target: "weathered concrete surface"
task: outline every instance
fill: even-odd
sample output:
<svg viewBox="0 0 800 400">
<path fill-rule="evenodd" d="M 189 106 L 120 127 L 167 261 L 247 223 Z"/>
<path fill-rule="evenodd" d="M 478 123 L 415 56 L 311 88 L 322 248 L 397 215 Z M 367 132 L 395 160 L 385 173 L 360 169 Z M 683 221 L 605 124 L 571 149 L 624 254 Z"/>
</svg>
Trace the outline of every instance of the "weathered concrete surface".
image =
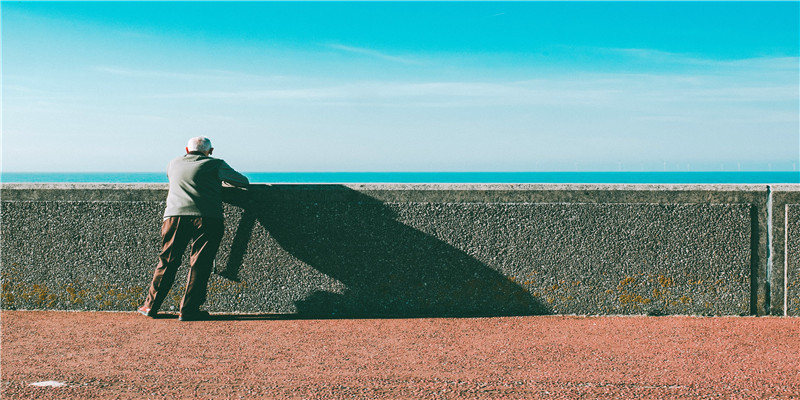
<svg viewBox="0 0 800 400">
<path fill-rule="evenodd" d="M 800 222 L 800 185 L 775 185 L 771 187 L 772 193 L 772 246 L 770 279 L 771 295 L 771 314 L 776 315 L 783 315 L 800 316 L 800 241 L 800 230 L 798 226 Z"/>
<path fill-rule="evenodd" d="M 211 311 L 295 313 L 306 315 L 361 316 L 482 316 L 556 314 L 686 314 L 723 315 L 762 314 L 769 310 L 766 234 L 766 187 L 749 185 L 278 185 L 226 190 L 226 232 L 217 261 L 218 274 L 212 277 L 208 307 Z M 2 308 L 9 309 L 127 310 L 141 304 L 159 248 L 159 231 L 166 185 L 7 185 L 2 186 Z M 177 281 L 171 305 L 177 305 L 183 289 Z"/>
<path fill-rule="evenodd" d="M 800 316 L 800 204 L 786 205 L 786 214 L 788 217 L 786 221 L 787 240 L 785 244 L 786 264 L 785 277 L 786 287 L 785 285 L 786 294 L 785 301 L 786 315 L 796 316 Z"/>
</svg>

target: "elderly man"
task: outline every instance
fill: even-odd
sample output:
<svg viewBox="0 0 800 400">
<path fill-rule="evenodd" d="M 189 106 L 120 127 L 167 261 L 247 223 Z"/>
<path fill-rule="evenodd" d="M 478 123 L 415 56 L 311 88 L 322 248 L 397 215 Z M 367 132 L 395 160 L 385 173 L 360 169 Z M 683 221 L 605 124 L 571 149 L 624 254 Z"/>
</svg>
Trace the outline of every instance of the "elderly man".
<svg viewBox="0 0 800 400">
<path fill-rule="evenodd" d="M 189 140 L 186 149 L 186 154 L 171 161 L 168 166 L 169 189 L 161 232 L 163 245 L 145 303 L 137 311 L 152 318 L 156 316 L 172 285 L 186 247 L 191 240 L 190 269 L 184 296 L 181 302 L 179 320 L 184 321 L 207 319 L 209 312 L 199 310 L 206 298 L 208 280 L 212 271 L 214 261 L 224 230 L 221 190 L 222 182 L 245 188 L 249 183 L 247 178 L 234 170 L 224 160 L 210 157 L 214 149 L 207 137 L 196 137 Z"/>
</svg>

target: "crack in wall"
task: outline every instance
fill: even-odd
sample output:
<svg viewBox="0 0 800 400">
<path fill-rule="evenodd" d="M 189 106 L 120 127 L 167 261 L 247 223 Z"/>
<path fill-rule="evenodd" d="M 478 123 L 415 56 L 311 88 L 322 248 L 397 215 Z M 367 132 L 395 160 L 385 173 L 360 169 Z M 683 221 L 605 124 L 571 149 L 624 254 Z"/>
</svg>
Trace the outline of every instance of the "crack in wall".
<svg viewBox="0 0 800 400">
<path fill-rule="evenodd" d="M 771 307 L 771 281 L 773 258 L 772 244 L 773 242 L 773 214 L 772 210 L 773 204 L 773 194 L 771 185 L 766 185 L 767 196 L 766 209 L 767 217 L 766 221 L 767 225 L 766 246 L 766 264 L 765 295 L 766 299 L 765 304 L 766 308 L 765 311 L 767 315 L 770 313 Z"/>
</svg>

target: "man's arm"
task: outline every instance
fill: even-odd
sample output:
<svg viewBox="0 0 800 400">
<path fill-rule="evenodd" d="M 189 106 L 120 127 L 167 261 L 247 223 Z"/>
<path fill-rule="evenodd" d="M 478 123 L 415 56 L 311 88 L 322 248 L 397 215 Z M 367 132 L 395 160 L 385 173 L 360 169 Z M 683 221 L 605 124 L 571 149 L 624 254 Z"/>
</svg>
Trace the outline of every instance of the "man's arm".
<svg viewBox="0 0 800 400">
<path fill-rule="evenodd" d="M 222 161 L 218 172 L 218 176 L 222 181 L 238 187 L 246 187 L 250 184 L 248 178 L 233 169 L 224 161 Z"/>
</svg>

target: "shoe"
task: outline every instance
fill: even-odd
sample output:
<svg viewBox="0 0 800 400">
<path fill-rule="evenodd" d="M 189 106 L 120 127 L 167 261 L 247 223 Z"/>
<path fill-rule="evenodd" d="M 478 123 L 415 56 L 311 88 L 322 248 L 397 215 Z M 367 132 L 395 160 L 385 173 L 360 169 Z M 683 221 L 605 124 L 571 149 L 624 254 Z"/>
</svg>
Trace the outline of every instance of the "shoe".
<svg viewBox="0 0 800 400">
<path fill-rule="evenodd" d="M 179 321 L 199 321 L 206 320 L 210 319 L 210 314 L 206 311 L 197 310 L 199 311 L 187 312 L 181 312 L 179 315 Z"/>
<path fill-rule="evenodd" d="M 140 306 L 137 310 L 139 313 L 145 316 L 153 318 L 157 315 L 157 310 L 153 310 L 144 306 Z"/>
</svg>

